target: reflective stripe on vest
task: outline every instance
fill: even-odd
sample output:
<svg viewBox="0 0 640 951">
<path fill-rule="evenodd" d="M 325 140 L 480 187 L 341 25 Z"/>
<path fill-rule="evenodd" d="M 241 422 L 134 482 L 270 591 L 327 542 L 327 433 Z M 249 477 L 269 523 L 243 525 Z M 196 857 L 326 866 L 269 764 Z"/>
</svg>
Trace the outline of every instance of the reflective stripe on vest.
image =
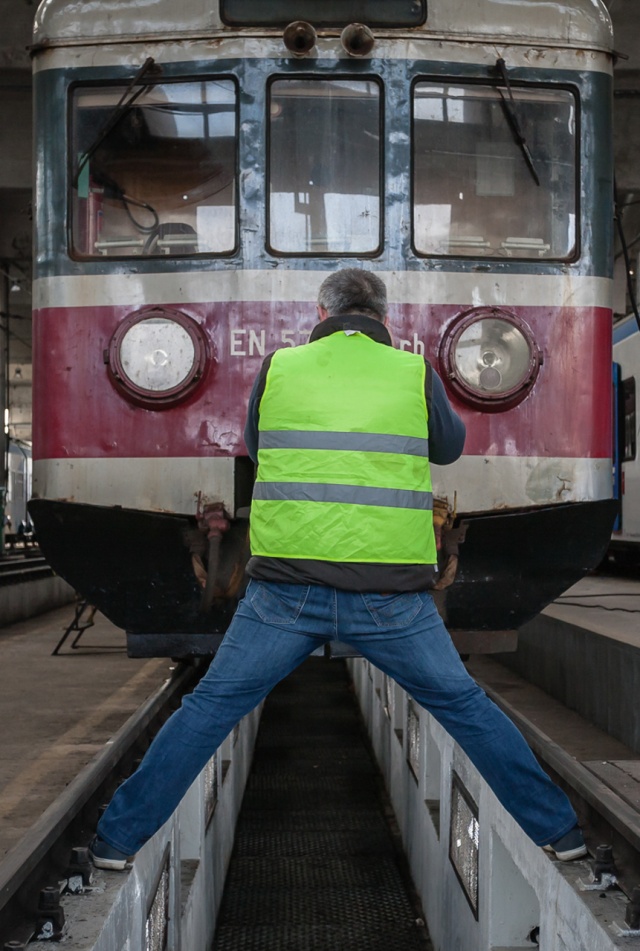
<svg viewBox="0 0 640 951">
<path fill-rule="evenodd" d="M 432 564 L 436 561 L 428 448 L 428 422 L 424 388 L 426 365 L 422 357 L 379 344 L 362 334 L 347 335 L 340 331 L 303 346 L 276 352 L 271 361 L 260 406 L 258 468 L 251 513 L 251 553 L 266 557 L 388 564 Z"/>
<path fill-rule="evenodd" d="M 349 432 L 343 433 L 299 431 L 273 431 L 261 433 L 259 446 L 263 449 L 283 449 L 288 448 L 315 449 L 358 450 L 365 452 L 385 452 L 428 457 L 428 439 L 393 435 Z"/>
<path fill-rule="evenodd" d="M 433 505 L 432 493 L 415 491 L 335 484 L 282 482 L 276 483 L 261 482 L 256 484 L 253 498 L 259 500 L 284 500 L 345 503 L 354 504 L 432 510 Z"/>
</svg>

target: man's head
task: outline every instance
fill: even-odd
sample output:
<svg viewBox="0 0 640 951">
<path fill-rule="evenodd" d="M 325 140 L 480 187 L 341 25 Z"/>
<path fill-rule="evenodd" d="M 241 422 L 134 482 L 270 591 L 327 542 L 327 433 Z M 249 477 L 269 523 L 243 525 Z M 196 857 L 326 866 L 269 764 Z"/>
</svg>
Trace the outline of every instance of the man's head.
<svg viewBox="0 0 640 951">
<path fill-rule="evenodd" d="M 375 273 L 356 268 L 346 268 L 333 273 L 322 282 L 318 295 L 318 312 L 321 319 L 331 316 L 348 313 L 364 314 L 385 322 L 387 315 L 387 294 L 385 284 Z"/>
</svg>

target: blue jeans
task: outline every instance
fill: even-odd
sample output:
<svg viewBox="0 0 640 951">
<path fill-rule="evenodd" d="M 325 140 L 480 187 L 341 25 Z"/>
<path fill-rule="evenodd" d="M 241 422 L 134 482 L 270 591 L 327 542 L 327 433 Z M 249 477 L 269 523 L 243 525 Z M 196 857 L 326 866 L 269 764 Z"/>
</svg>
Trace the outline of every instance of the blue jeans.
<svg viewBox="0 0 640 951">
<path fill-rule="evenodd" d="M 540 767 L 521 734 L 468 675 L 428 592 L 385 595 L 349 592 L 316 585 L 278 584 L 251 581 L 208 672 L 156 736 L 137 771 L 117 790 L 98 827 L 98 835 L 114 848 L 133 855 L 170 816 L 193 781 L 237 722 L 263 700 L 270 690 L 317 648 L 334 639 L 348 642 L 401 686 L 445 728 L 467 754 L 500 801 L 537 845 L 547 844 L 566 834 L 578 821 L 568 799 Z"/>
</svg>

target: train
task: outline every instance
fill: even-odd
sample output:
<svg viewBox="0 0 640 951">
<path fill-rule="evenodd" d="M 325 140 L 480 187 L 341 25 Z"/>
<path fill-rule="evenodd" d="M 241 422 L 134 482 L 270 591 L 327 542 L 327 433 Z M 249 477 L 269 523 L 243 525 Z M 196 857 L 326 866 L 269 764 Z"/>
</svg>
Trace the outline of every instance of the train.
<svg viewBox="0 0 640 951">
<path fill-rule="evenodd" d="M 513 650 L 519 628 L 603 559 L 617 505 L 612 494 L 612 27 L 602 0 L 520 0 L 272 0 L 157 0 L 150 4 L 97 0 L 85 9 L 64 0 L 45 0 L 37 10 L 34 26 L 35 163 L 33 519 L 42 551 L 59 574 L 126 633 L 131 656 L 195 656 L 215 653 L 243 589 L 254 470 L 242 437 L 247 398 L 264 357 L 275 349 L 303 344 L 315 323 L 315 296 L 326 274 L 349 265 L 374 269 L 388 286 L 393 343 L 429 358 L 468 427 L 462 459 L 432 472 L 441 576 L 433 596 L 460 652 Z M 227 532 L 206 531 L 212 520 L 226 523 Z"/>
<path fill-rule="evenodd" d="M 4 502 L 4 533 L 5 539 L 29 537 L 32 533 L 32 525 L 27 509 L 28 502 L 32 493 L 32 452 L 30 444 L 17 438 L 9 438 L 7 442 L 7 489 Z"/>
<path fill-rule="evenodd" d="M 640 326 L 634 312 L 615 324 L 613 332 L 614 420 L 614 450 L 615 493 L 619 500 L 620 508 L 607 554 L 607 559 L 624 568 L 637 568 L 640 564 L 640 461 L 638 453 L 638 419 L 636 411 L 636 381 L 640 364 Z"/>
</svg>

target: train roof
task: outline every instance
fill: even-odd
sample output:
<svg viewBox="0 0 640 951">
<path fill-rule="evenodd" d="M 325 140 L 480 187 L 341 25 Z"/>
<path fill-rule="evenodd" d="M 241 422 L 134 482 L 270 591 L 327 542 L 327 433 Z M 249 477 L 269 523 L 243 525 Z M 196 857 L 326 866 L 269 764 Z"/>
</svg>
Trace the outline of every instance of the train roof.
<svg viewBox="0 0 640 951">
<path fill-rule="evenodd" d="M 482 42 L 499 41 L 520 44 L 610 50 L 612 46 L 612 24 L 603 0 L 429 0 L 426 24 L 400 32 L 466 41 L 475 40 Z M 225 34 L 275 35 L 282 30 L 261 28 L 238 30 L 225 25 L 220 18 L 218 4 L 208 0 L 154 0 L 140 4 L 129 0 L 41 0 L 34 22 L 34 47 L 103 42 L 113 43 L 172 38 L 218 37 Z M 295 20 L 295 0 L 291 0 L 291 19 Z M 386 28 L 374 32 L 387 34 L 395 32 Z M 331 34 L 333 30 L 322 31 Z"/>
</svg>

